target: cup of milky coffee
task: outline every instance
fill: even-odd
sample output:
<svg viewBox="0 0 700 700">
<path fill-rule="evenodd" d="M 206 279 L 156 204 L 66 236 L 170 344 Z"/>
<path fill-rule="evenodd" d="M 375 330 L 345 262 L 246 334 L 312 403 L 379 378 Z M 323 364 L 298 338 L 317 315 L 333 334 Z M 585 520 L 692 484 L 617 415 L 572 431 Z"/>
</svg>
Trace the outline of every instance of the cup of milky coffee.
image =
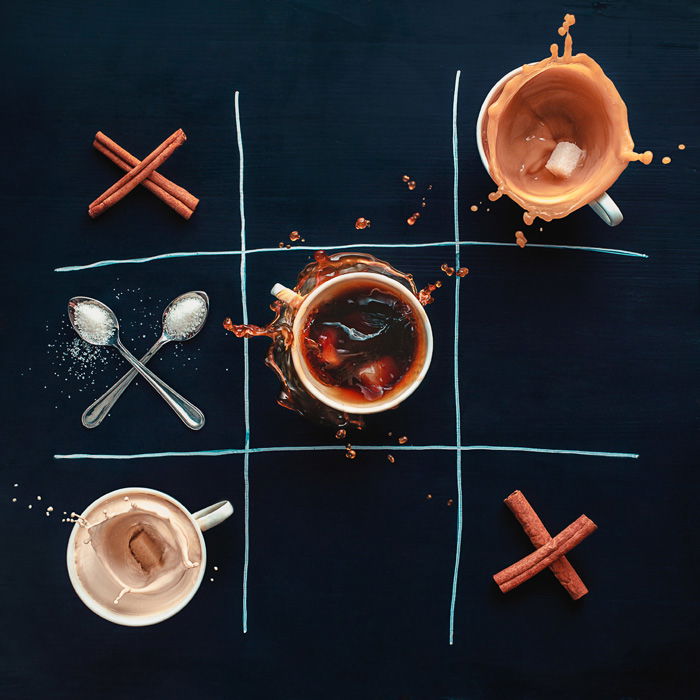
<svg viewBox="0 0 700 700">
<path fill-rule="evenodd" d="M 272 295 L 296 309 L 292 328 L 291 353 L 294 368 L 306 390 L 319 401 L 341 412 L 353 414 L 370 414 L 394 408 L 415 391 L 427 373 L 432 357 L 433 342 L 431 326 L 424 308 L 412 291 L 398 281 L 385 275 L 369 272 L 352 272 L 335 276 L 322 283 L 304 297 L 278 283 L 272 288 Z"/>
<path fill-rule="evenodd" d="M 489 92 L 481 107 L 476 126 L 477 145 L 482 162 L 498 187 L 489 197 L 493 201 L 505 193 L 525 210 L 523 217 L 526 224 L 531 224 L 537 216 L 546 221 L 563 217 L 587 204 L 609 225 L 614 226 L 622 221 L 622 213 L 606 192 L 631 161 L 651 162 L 652 152 L 636 153 L 629 129 L 627 108 L 615 86 L 596 61 L 584 53 L 574 54 L 570 29 L 576 18 L 568 13 L 558 33 L 565 38 L 563 55 L 559 55 L 558 44 L 552 44 L 548 58 L 515 69 L 499 80 Z"/>
<path fill-rule="evenodd" d="M 81 515 L 73 514 L 75 525 L 70 534 L 67 550 L 67 566 L 70 580 L 77 594 L 88 608 L 110 622 L 127 626 L 144 626 L 161 622 L 181 610 L 192 598 L 201 584 L 206 568 L 206 549 L 202 533 L 227 519 L 234 511 L 229 501 L 222 501 L 192 514 L 179 502 L 165 493 L 142 487 L 118 489 L 103 496 L 86 508 Z"/>
</svg>

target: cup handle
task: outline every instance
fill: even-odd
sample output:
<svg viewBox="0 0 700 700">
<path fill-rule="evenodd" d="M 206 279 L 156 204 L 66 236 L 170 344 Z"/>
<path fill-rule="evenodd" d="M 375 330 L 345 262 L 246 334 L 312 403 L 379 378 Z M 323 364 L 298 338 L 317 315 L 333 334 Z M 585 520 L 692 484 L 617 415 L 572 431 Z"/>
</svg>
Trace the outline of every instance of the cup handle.
<svg viewBox="0 0 700 700">
<path fill-rule="evenodd" d="M 619 208 L 607 193 L 603 193 L 602 195 L 589 203 L 589 205 L 604 222 L 611 226 L 616 226 L 623 220 L 623 216 Z"/>
<path fill-rule="evenodd" d="M 290 306 L 295 309 L 299 308 L 304 298 L 293 290 L 288 288 L 278 283 L 273 286 L 271 290 L 271 294 Z"/>
<path fill-rule="evenodd" d="M 227 499 L 226 501 L 221 501 L 194 513 L 192 516 L 203 532 L 219 524 L 228 518 L 233 514 L 233 507 Z"/>
</svg>

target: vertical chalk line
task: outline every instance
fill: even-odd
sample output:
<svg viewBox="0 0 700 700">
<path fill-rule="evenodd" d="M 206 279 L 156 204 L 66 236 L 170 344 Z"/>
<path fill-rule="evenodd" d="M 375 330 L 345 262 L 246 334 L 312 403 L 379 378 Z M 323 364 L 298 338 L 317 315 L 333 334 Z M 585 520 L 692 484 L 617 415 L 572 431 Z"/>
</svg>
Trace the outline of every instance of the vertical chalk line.
<svg viewBox="0 0 700 700">
<path fill-rule="evenodd" d="M 456 447 L 457 520 L 456 547 L 450 608 L 449 629 L 449 645 L 454 643 L 454 625 L 457 589 L 461 550 L 463 509 L 462 496 L 462 461 L 461 438 L 461 412 L 459 390 L 458 348 L 459 344 L 459 307 L 461 278 L 456 276 L 455 283 L 454 336 L 453 365 L 455 413 Z M 456 271 L 460 266 L 460 239 L 458 198 L 459 174 L 457 121 L 459 87 L 461 71 L 457 70 L 455 77 L 452 113 L 452 147 L 454 179 L 453 184 L 454 231 L 455 247 L 455 265 Z"/>
<path fill-rule="evenodd" d="M 249 380 L 249 364 L 248 341 L 246 337 L 243 342 L 244 386 L 243 399 L 245 430 L 244 461 L 243 469 L 244 477 L 244 559 L 242 593 L 242 624 L 243 632 L 247 634 L 247 620 L 248 578 L 250 543 L 250 481 L 249 476 L 250 442 Z M 239 158 L 239 196 L 240 218 L 240 271 L 242 315 L 244 325 L 248 323 L 246 272 L 246 237 L 244 199 L 244 159 L 239 102 L 239 91 L 235 91 L 235 117 Z"/>
</svg>

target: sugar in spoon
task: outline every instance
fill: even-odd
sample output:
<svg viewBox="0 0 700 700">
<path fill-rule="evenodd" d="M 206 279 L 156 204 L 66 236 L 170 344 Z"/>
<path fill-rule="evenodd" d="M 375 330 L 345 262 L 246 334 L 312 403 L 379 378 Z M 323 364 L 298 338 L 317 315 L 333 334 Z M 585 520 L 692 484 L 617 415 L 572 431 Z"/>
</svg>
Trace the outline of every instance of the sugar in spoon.
<svg viewBox="0 0 700 700">
<path fill-rule="evenodd" d="M 93 345 L 115 347 L 130 364 L 141 374 L 187 426 L 196 431 L 203 427 L 205 420 L 203 413 L 196 407 L 170 387 L 134 357 L 122 344 L 119 335 L 119 325 L 115 314 L 109 307 L 94 299 L 87 297 L 74 297 L 68 303 L 68 311 L 69 319 L 74 329 L 83 340 Z"/>
<path fill-rule="evenodd" d="M 207 294 L 202 291 L 192 291 L 181 295 L 172 300 L 165 309 L 162 316 L 162 334 L 150 349 L 140 360 L 143 365 L 147 364 L 150 360 L 163 346 L 172 341 L 180 342 L 189 340 L 198 334 L 205 322 L 209 311 L 209 300 Z M 109 389 L 86 409 L 82 415 L 82 424 L 87 428 L 95 428 L 105 419 L 116 402 L 138 374 L 137 370 L 131 369 Z M 195 326 L 188 328 L 183 332 L 173 321 L 172 311 L 180 302 L 199 297 L 204 302 L 204 313 Z"/>
</svg>

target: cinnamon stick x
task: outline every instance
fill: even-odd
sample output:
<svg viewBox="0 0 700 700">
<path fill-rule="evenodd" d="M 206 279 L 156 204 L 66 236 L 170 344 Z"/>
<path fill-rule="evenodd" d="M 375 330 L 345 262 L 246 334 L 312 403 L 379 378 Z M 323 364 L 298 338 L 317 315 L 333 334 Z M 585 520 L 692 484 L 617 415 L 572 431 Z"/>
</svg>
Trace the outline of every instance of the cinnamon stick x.
<svg viewBox="0 0 700 700">
<path fill-rule="evenodd" d="M 89 205 L 88 213 L 94 219 L 115 204 L 147 178 L 187 139 L 182 129 L 178 129 L 150 154 Z"/>
<path fill-rule="evenodd" d="M 549 540 L 542 546 L 516 563 L 493 576 L 495 581 L 503 593 L 510 591 L 534 576 L 573 548 L 598 528 L 586 515 L 582 515 L 557 535 Z"/>
<path fill-rule="evenodd" d="M 517 490 L 506 498 L 504 502 L 514 515 L 523 528 L 533 545 L 538 548 L 544 546 L 552 537 L 526 498 L 521 491 Z M 569 594 L 575 601 L 588 593 L 588 589 L 566 557 L 563 556 L 550 564 L 549 568 Z"/>
<path fill-rule="evenodd" d="M 200 200 L 183 188 L 166 178 L 154 170 L 141 184 L 184 218 L 189 220 Z M 99 130 L 93 142 L 93 147 L 108 158 L 124 171 L 129 171 L 141 162 L 129 152 Z"/>
</svg>

